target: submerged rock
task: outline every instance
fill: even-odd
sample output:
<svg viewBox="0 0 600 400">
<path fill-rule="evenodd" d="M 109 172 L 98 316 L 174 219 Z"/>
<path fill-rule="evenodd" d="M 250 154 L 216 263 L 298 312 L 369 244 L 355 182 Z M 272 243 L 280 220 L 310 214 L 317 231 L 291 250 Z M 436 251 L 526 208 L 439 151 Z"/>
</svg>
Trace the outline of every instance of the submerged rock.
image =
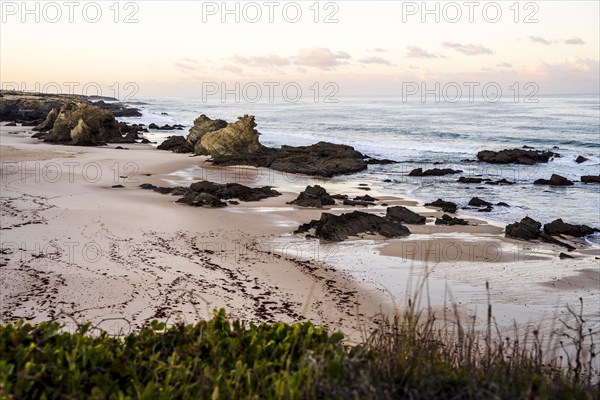
<svg viewBox="0 0 600 400">
<path fill-rule="evenodd" d="M 560 156 L 555 152 L 520 149 L 516 148 L 514 149 L 508 149 L 497 151 L 485 150 L 478 152 L 477 159 L 482 162 L 497 164 L 511 164 L 509 163 L 531 165 L 538 163 L 546 163 L 553 157 Z"/>
<path fill-rule="evenodd" d="M 461 176 L 458 180 L 457 182 L 461 183 L 474 184 L 479 184 L 485 181 L 489 181 L 490 179 L 479 178 L 469 177 L 465 177 Z"/>
<path fill-rule="evenodd" d="M 304 207 L 312 207 L 321 208 L 325 205 L 335 205 L 336 203 L 334 199 L 328 194 L 324 188 L 318 185 L 313 186 L 307 186 L 305 190 L 299 194 L 299 196 L 294 200 L 288 203 Z"/>
<path fill-rule="evenodd" d="M 576 159 L 575 161 L 579 164 L 584 162 L 589 161 L 589 159 L 583 156 L 579 155 Z"/>
<path fill-rule="evenodd" d="M 586 183 L 600 183 L 600 175 L 596 175 L 598 176 L 582 176 L 581 178 L 581 182 Z"/>
<path fill-rule="evenodd" d="M 426 205 L 424 206 L 430 206 L 440 208 L 445 212 L 451 213 L 455 213 L 457 209 L 457 205 L 455 203 L 442 200 L 443 199 L 437 199 L 436 201 L 424 204 Z"/>
<path fill-rule="evenodd" d="M 562 186 L 567 186 L 574 185 L 574 183 L 566 178 L 562 176 L 556 174 L 552 174 L 550 179 L 549 180 L 545 179 L 539 179 L 535 181 L 534 182 L 535 185 L 541 185 Z"/>
<path fill-rule="evenodd" d="M 416 168 L 409 173 L 408 176 L 415 176 L 419 177 L 424 176 L 441 176 L 460 173 L 463 171 L 461 170 L 455 170 L 447 168 L 443 169 L 434 168 L 423 171 L 423 169 L 421 168 Z"/>
<path fill-rule="evenodd" d="M 329 241 L 342 241 L 351 236 L 356 236 L 363 233 L 367 233 L 380 234 L 386 237 L 398 237 L 411 235 L 409 229 L 399 223 L 388 218 L 358 211 L 353 212 L 339 215 L 339 216 L 328 213 L 322 213 L 321 218 L 300 226 L 294 233 L 305 233 L 312 229 L 315 229 L 315 236 L 321 239 Z"/>
<path fill-rule="evenodd" d="M 529 240 L 539 238 L 541 233 L 541 228 L 542 224 L 538 222 L 527 216 L 520 221 L 506 226 L 506 231 L 505 236 L 520 239 Z"/>
<path fill-rule="evenodd" d="M 477 197 L 472 197 L 468 204 L 469 206 L 478 207 L 492 207 L 493 205 L 492 203 L 488 202 Z"/>
<path fill-rule="evenodd" d="M 386 217 L 389 219 L 409 224 L 425 224 L 426 220 L 426 217 L 416 213 L 403 206 L 388 207 L 387 210 Z"/>
</svg>

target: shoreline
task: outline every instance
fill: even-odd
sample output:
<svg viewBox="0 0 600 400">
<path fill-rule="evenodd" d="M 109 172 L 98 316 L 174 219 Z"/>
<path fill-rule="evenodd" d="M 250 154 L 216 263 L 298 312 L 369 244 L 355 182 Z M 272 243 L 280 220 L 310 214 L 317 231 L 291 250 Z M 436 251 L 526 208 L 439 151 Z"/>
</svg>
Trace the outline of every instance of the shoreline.
<svg viewBox="0 0 600 400">
<path fill-rule="evenodd" d="M 31 128 L 2 126 L 2 163 L 36 161 L 40 172 L 60 159 L 64 166 L 73 166 L 73 174 L 57 180 L 49 175 L 37 182 L 31 179 L 18 183 L 3 167 L 2 184 L 2 208 L 23 214 L 9 219 L 13 229 L 3 230 L 3 241 L 12 245 L 0 269 L 6 281 L 2 291 L 1 308 L 12 316 L 31 318 L 36 321 L 52 316 L 51 309 L 62 309 L 82 319 L 127 318 L 135 327 L 154 318 L 209 318 L 208 309 L 224 306 L 233 317 L 254 320 L 279 320 L 290 322 L 303 318 L 341 330 L 358 340 L 360 325 L 379 312 L 393 313 L 399 298 L 390 299 L 367 269 L 354 265 L 340 266 L 346 259 L 360 265 L 386 258 L 391 270 L 422 267 L 430 261 L 425 255 L 430 244 L 444 245 L 457 241 L 490 243 L 501 248 L 517 243 L 503 237 L 501 223 L 460 215 L 479 224 L 458 228 L 407 225 L 414 234 L 407 238 L 375 242 L 379 257 L 367 253 L 357 259 L 355 252 L 346 249 L 371 241 L 369 237 L 340 244 L 324 244 L 290 235 L 299 224 L 318 218 L 322 211 L 360 210 L 353 207 L 337 206 L 320 209 L 305 209 L 285 204 L 308 184 L 324 184 L 331 193 L 365 194 L 355 181 L 296 176 L 263 169 L 230 167 L 207 168 L 198 164 L 203 159 L 165 152 L 156 153 L 150 145 L 124 145 L 131 150 L 114 150 L 115 145 L 98 148 L 79 148 L 24 141 L 28 134 L 10 135 L 8 131 L 27 131 Z M 218 177 L 230 182 L 233 176 L 237 183 L 253 186 L 265 179 L 284 194 L 279 197 L 217 209 L 199 209 L 174 203 L 173 198 L 137 188 L 140 183 L 187 186 L 195 178 L 219 182 Z M 525 268 L 552 260 L 548 245 L 542 245 L 543 251 L 527 253 L 527 259 L 511 260 L 504 255 L 493 262 L 485 257 L 460 258 L 462 274 L 470 269 L 475 278 L 467 281 L 456 274 L 447 274 L 458 292 L 471 288 L 463 298 L 476 298 L 470 308 L 480 303 L 485 292 L 473 293 L 473 279 L 486 276 L 494 286 L 493 274 L 487 276 L 481 266 L 506 264 L 517 278 L 519 267 Z M 576 260 L 561 261 L 565 266 L 574 262 L 584 265 L 540 284 L 547 290 L 573 293 L 574 300 L 594 282 L 594 271 L 583 261 L 600 255 L 596 247 L 584 247 Z M 368 191 L 390 205 L 405 205 L 429 217 L 441 216 L 441 212 L 419 205 L 416 201 Z M 92 243 L 98 243 L 103 257 L 99 261 L 80 251 L 65 254 L 64 250 L 93 247 Z M 103 175 L 96 183 L 84 178 L 82 169 L 98 164 Z M 51 252 L 35 252 L 36 245 L 40 247 L 57 245 L 64 252 L 48 263 Z M 520 282 L 522 286 L 535 285 L 553 271 L 547 270 L 539 276 L 528 277 L 536 283 Z M 442 278 L 435 276 L 434 288 L 439 292 Z M 527 315 L 528 311 L 506 306 L 507 310 Z M 48 225 L 48 233 L 39 232 L 39 223 Z M 597 296 L 583 294 L 594 304 L 598 304 Z M 385 207 L 375 206 L 366 211 L 385 211 Z M 503 285 L 510 285 L 510 279 L 500 275 Z M 501 303 L 510 297 L 504 296 L 493 300 Z M 120 183 L 124 188 L 111 188 Z"/>
</svg>

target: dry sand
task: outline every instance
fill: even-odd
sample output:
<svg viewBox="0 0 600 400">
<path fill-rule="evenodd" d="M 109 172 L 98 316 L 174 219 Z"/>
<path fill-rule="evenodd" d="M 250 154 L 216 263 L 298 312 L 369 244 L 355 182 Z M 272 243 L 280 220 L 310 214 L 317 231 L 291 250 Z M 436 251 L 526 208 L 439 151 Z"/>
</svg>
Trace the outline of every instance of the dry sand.
<svg viewBox="0 0 600 400">
<path fill-rule="evenodd" d="M 441 227 L 433 225 L 431 218 L 426 226 L 409 226 L 413 234 L 408 239 L 384 240 L 368 236 L 341 244 L 326 244 L 289 234 L 300 224 L 320 217 L 321 211 L 286 206 L 307 184 L 323 184 L 330 193 L 364 194 L 355 182 L 298 177 L 256 168 L 202 168 L 203 158 L 157 151 L 150 145 L 123 145 L 130 150 L 118 150 L 113 147 L 85 148 L 47 145 L 30 138 L 31 132 L 25 128 L 1 127 L 1 215 L 0 308 L 2 320 L 23 318 L 34 322 L 54 318 L 69 322 L 66 314 L 79 321 L 92 321 L 113 332 L 132 330 L 153 319 L 192 321 L 209 317 L 212 309 L 225 307 L 231 316 L 256 321 L 295 321 L 308 320 L 342 330 L 359 340 L 359 328 L 379 312 L 390 313 L 407 293 L 406 283 L 416 275 L 434 277 L 429 289 L 438 299 L 451 284 L 456 301 L 473 306 L 485 301 L 485 292 L 473 282 L 491 280 L 511 290 L 495 290 L 495 299 L 504 304 L 508 317 L 537 318 L 539 313 L 523 308 L 523 294 L 549 290 L 548 301 L 556 308 L 554 293 L 573 300 L 582 293 L 594 304 L 598 304 L 598 294 L 589 288 L 598 284 L 599 269 L 592 264 L 598 249 L 583 248 L 567 272 L 554 272 L 558 250 L 542 244 L 523 259 L 506 250 L 516 246 L 533 246 L 504 239 L 501 225 L 481 219 L 472 219 L 469 227 Z M 195 208 L 174 203 L 175 198 L 138 188 L 142 182 L 159 186 L 186 185 L 196 179 L 274 186 L 283 196 L 221 209 Z M 368 193 L 393 205 L 404 205 L 433 218 L 442 214 L 438 211 L 420 206 L 413 200 L 385 197 L 373 191 Z M 327 208 L 333 213 L 356 208 L 335 206 Z M 545 270 L 530 268 L 553 259 Z M 372 207 L 369 211 L 382 212 L 386 207 Z"/>
</svg>

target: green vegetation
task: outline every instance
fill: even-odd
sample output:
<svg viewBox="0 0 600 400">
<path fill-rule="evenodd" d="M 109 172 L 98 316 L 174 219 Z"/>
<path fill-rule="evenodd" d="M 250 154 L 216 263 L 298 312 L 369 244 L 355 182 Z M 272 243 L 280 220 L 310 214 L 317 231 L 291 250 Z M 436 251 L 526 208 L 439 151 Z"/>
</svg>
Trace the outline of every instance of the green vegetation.
<svg viewBox="0 0 600 400">
<path fill-rule="evenodd" d="M 0 399 L 66 398 L 71 399 L 180 399 L 282 398 L 287 399 L 315 398 L 366 399 L 408 398 L 412 399 L 457 398 L 598 399 L 600 394 L 594 363 L 593 332 L 587 329 L 581 315 L 573 312 L 567 336 L 559 336 L 562 346 L 573 345 L 573 357 L 568 360 L 557 357 L 549 361 L 542 351 L 542 341 L 536 334 L 519 342 L 505 338 L 491 339 L 491 324 L 481 337 L 471 328 L 439 321 L 430 313 L 419 313 L 409 306 L 408 313 L 391 321 L 384 319 L 361 345 L 346 346 L 340 333 L 330 333 L 309 323 L 293 324 L 276 323 L 256 324 L 228 320 L 224 310 L 215 311 L 213 319 L 192 325 L 177 324 L 170 327 L 155 321 L 150 326 L 123 337 L 112 337 L 105 332 L 96 333 L 90 324 L 83 325 L 74 333 L 63 332 L 59 323 L 27 324 L 21 321 L 0 326 Z"/>
</svg>

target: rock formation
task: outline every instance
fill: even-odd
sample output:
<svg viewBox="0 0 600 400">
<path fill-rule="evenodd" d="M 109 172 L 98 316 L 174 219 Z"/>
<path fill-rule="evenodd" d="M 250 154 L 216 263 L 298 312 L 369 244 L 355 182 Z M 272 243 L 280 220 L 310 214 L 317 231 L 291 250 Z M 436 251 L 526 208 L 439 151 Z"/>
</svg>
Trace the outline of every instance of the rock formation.
<svg viewBox="0 0 600 400">
<path fill-rule="evenodd" d="M 478 152 L 477 159 L 482 162 L 497 164 L 508 164 L 512 163 L 519 164 L 532 165 L 538 163 L 546 163 L 553 157 L 560 156 L 556 153 L 548 151 L 543 151 L 519 149 L 507 149 L 499 151 L 494 151 L 486 150 Z"/>
<path fill-rule="evenodd" d="M 335 205 L 336 203 L 334 199 L 328 194 L 324 188 L 318 185 L 313 186 L 307 186 L 305 190 L 299 194 L 299 196 L 294 200 L 288 203 L 304 207 L 312 207 L 321 208 L 325 205 Z"/>
</svg>

